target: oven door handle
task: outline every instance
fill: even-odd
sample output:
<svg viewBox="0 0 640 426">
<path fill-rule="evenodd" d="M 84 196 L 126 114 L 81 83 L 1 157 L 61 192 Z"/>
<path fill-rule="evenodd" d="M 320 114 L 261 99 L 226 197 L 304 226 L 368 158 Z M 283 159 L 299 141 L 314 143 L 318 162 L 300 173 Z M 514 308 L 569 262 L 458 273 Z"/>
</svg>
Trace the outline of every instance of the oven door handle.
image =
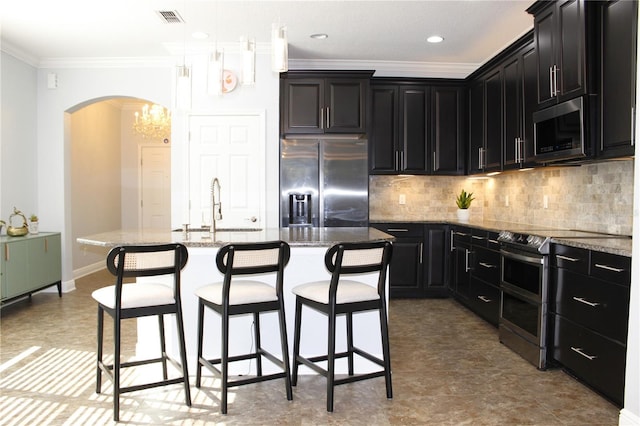
<svg viewBox="0 0 640 426">
<path fill-rule="evenodd" d="M 526 255 L 512 252 L 501 249 L 500 253 L 505 257 L 529 263 L 538 264 L 543 264 L 544 262 L 543 257 L 539 257 L 531 256 Z"/>
</svg>

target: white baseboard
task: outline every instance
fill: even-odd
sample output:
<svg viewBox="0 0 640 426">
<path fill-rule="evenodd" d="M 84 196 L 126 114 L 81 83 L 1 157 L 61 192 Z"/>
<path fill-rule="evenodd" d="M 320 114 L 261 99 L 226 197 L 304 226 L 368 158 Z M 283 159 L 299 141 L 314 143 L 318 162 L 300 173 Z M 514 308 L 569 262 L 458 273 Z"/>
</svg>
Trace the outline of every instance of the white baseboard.
<svg viewBox="0 0 640 426">
<path fill-rule="evenodd" d="M 619 425 L 624 426 L 633 426 L 640 425 L 640 416 L 631 412 L 627 409 L 623 408 L 620 412 L 619 421 Z"/>
<path fill-rule="evenodd" d="M 80 268 L 73 271 L 74 279 L 77 279 L 88 275 L 106 268 L 105 267 L 105 261 L 100 261 Z"/>
</svg>

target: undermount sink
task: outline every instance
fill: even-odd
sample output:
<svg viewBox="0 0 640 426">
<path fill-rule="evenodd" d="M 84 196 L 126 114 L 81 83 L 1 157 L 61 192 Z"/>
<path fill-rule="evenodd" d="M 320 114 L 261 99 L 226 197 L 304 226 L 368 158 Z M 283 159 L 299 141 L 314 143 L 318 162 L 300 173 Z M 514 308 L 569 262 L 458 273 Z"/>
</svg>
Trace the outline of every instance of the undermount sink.
<svg viewBox="0 0 640 426">
<path fill-rule="evenodd" d="M 218 228 L 215 232 L 258 232 L 264 230 L 261 228 Z M 189 232 L 210 232 L 210 230 L 207 226 L 203 228 L 189 228 Z M 184 230 L 181 228 L 171 230 L 174 232 L 181 232 Z"/>
</svg>

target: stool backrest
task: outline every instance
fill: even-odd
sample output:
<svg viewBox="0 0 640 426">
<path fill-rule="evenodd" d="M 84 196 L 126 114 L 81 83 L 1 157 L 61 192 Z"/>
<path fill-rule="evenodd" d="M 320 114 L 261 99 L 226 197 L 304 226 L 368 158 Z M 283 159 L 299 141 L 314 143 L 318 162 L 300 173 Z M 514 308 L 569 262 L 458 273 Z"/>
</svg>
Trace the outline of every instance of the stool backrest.
<svg viewBox="0 0 640 426">
<path fill-rule="evenodd" d="M 379 272 L 378 285 L 378 292 L 381 296 L 384 295 L 387 271 L 392 255 L 392 246 L 389 241 L 377 241 L 357 243 L 340 243 L 335 245 L 328 249 L 325 255 L 325 264 L 328 270 L 332 275 L 332 280 L 330 294 L 335 294 L 340 275 L 355 274 L 361 274 L 375 272 Z"/>
</svg>

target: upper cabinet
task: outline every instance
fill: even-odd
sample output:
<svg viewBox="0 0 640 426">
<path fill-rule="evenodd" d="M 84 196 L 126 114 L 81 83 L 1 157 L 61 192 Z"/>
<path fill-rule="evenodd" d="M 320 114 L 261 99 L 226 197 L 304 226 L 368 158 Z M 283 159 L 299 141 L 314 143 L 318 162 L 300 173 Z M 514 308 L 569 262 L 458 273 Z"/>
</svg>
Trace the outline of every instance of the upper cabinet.
<svg viewBox="0 0 640 426">
<path fill-rule="evenodd" d="M 587 31 L 588 19 L 594 19 L 590 10 L 597 3 L 580 0 L 562 0 L 560 1 L 537 1 L 526 11 L 534 15 L 534 32 L 537 61 L 538 101 L 539 107 L 544 107 L 588 93 L 591 89 L 589 79 L 593 76 L 588 75 L 591 70 L 588 61 L 595 59 L 591 53 L 591 39 L 594 35 L 594 31 Z"/>
<path fill-rule="evenodd" d="M 601 62 L 600 99 L 601 141 L 599 155 L 603 157 L 634 155 L 635 133 L 636 66 L 637 16 L 637 1 L 617 0 L 601 3 L 600 17 L 601 27 L 601 39 L 600 54 Z"/>
<path fill-rule="evenodd" d="M 372 72 L 290 72 L 281 74 L 281 128 L 283 134 L 361 133 L 366 133 L 366 105 L 369 82 Z"/>
<path fill-rule="evenodd" d="M 441 86 L 428 84 L 428 82 L 395 82 L 385 79 L 375 80 L 371 83 L 369 132 L 370 150 L 370 174 L 464 174 L 464 159 L 463 155 L 465 95 L 462 84 Z"/>
</svg>

